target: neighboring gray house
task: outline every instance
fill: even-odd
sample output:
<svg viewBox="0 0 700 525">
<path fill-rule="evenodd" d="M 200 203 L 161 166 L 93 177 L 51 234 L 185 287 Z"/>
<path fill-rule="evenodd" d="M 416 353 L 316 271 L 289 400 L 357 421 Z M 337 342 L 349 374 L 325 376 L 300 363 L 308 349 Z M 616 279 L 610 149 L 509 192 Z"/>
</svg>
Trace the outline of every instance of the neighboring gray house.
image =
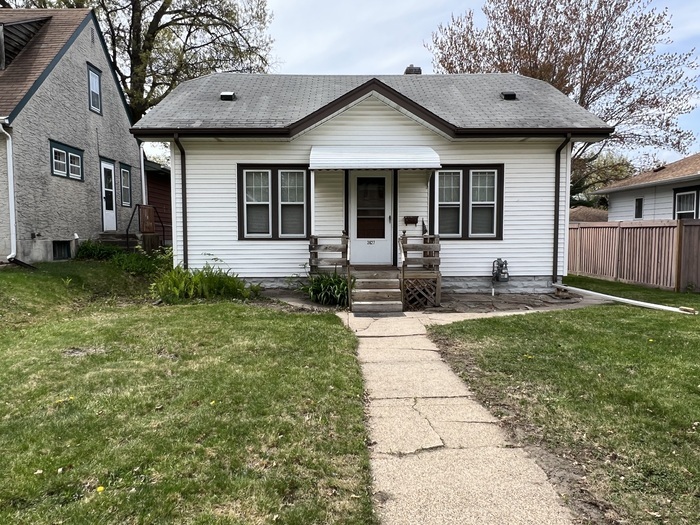
<svg viewBox="0 0 700 525">
<path fill-rule="evenodd" d="M 700 152 L 672 163 L 612 184 L 594 193 L 608 196 L 608 221 L 619 221 L 673 219 L 700 219 Z"/>
<path fill-rule="evenodd" d="M 285 277 L 303 272 L 314 236 L 337 236 L 347 231 L 350 264 L 354 270 L 370 265 L 391 269 L 402 266 L 398 241 L 404 230 L 408 236 L 439 235 L 441 281 L 447 289 L 491 290 L 492 263 L 498 258 L 508 259 L 511 280 L 501 290 L 546 291 L 567 271 L 566 257 L 571 141 L 593 142 L 606 138 L 613 129 L 545 82 L 512 74 L 460 75 L 429 75 L 411 74 L 384 76 L 267 75 L 220 73 L 184 82 L 134 126 L 133 133 L 141 139 L 171 142 L 173 201 L 173 242 L 175 262 L 199 268 L 214 259 L 244 277 L 270 284 L 283 284 Z"/>
<path fill-rule="evenodd" d="M 130 120 L 124 97 L 116 78 L 94 13 L 88 9 L 0 9 L 0 259 L 13 258 L 28 262 L 68 258 L 75 254 L 76 239 L 94 238 L 104 231 L 124 231 L 136 204 L 142 202 L 139 145 L 129 132 Z"/>
</svg>

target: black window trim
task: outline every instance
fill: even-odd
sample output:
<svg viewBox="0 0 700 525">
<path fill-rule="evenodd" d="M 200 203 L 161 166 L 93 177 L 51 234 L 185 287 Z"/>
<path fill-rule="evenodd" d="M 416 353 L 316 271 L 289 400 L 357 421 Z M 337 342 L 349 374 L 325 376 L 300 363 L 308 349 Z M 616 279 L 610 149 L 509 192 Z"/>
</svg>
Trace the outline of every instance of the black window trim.
<svg viewBox="0 0 700 525">
<path fill-rule="evenodd" d="M 101 115 L 103 114 L 103 101 L 102 84 L 101 80 L 102 76 L 102 71 L 90 63 L 88 61 L 87 66 L 87 78 L 88 86 L 87 84 L 88 92 L 88 109 L 92 112 Z M 99 108 L 95 108 L 92 103 L 91 73 L 93 73 L 97 76 L 98 84 Z"/>
<path fill-rule="evenodd" d="M 238 164 L 237 169 L 237 183 L 238 239 L 245 241 L 285 241 L 290 242 L 299 241 L 304 242 L 309 240 L 311 227 L 311 172 L 308 164 Z M 280 236 L 280 171 L 303 171 L 305 175 L 305 201 L 304 205 L 305 225 L 305 236 Z M 267 235 L 256 235 L 250 236 L 246 234 L 246 209 L 244 176 L 246 171 L 270 171 L 270 201 L 271 215 L 270 226 L 271 232 Z"/>
<path fill-rule="evenodd" d="M 501 163 L 481 163 L 477 164 L 444 165 L 433 172 L 430 195 L 431 234 L 439 234 L 438 214 L 439 208 L 438 196 L 439 172 L 462 171 L 461 182 L 461 232 L 460 236 L 452 235 L 440 236 L 446 240 L 485 241 L 503 241 L 504 195 L 504 175 L 505 165 Z M 471 186 L 471 172 L 488 170 L 496 170 L 496 198 L 495 202 L 496 210 L 495 216 L 496 224 L 496 230 L 495 235 L 471 234 L 469 220 L 472 205 L 470 192 Z"/>
<path fill-rule="evenodd" d="M 49 139 L 49 150 L 50 172 L 52 176 L 84 182 L 84 151 L 79 149 L 51 139 Z M 54 151 L 60 151 L 64 153 L 65 157 L 65 171 L 61 172 L 54 169 Z M 80 160 L 80 177 L 73 176 L 70 172 L 70 155 L 77 156 Z"/>
<path fill-rule="evenodd" d="M 681 194 L 694 193 L 695 195 L 695 202 L 694 219 L 700 218 L 700 185 L 693 186 L 674 188 L 673 191 L 673 218 L 678 221 L 677 212 L 677 195 Z M 686 211 L 681 213 L 687 213 Z"/>
<path fill-rule="evenodd" d="M 133 200 L 132 183 L 133 182 L 131 174 L 131 166 L 127 164 L 119 162 L 119 171 L 120 175 L 119 179 L 120 183 L 120 196 L 121 206 L 131 208 Z M 124 204 L 123 194 L 123 190 L 124 172 L 127 172 L 128 176 L 129 184 L 128 188 L 129 192 L 129 199 L 128 203 Z"/>
</svg>

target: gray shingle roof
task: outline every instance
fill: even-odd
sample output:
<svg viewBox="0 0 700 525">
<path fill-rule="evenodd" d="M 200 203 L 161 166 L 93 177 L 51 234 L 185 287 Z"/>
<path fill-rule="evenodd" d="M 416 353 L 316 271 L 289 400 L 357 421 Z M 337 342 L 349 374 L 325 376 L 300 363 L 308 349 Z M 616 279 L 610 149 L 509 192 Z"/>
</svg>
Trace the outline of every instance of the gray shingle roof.
<svg viewBox="0 0 700 525">
<path fill-rule="evenodd" d="M 611 184 L 593 193 L 597 194 L 605 194 L 648 186 L 667 184 L 671 184 L 684 181 L 700 180 L 700 152 L 651 171 L 640 173 L 634 176 Z"/>
<path fill-rule="evenodd" d="M 159 104 L 150 110 L 133 128 L 137 135 L 150 130 L 180 130 L 184 133 L 205 130 L 284 130 L 330 105 L 348 93 L 375 79 L 407 99 L 407 105 L 417 104 L 454 129 L 469 130 L 561 130 L 603 135 L 612 131 L 605 122 L 581 107 L 550 85 L 541 81 L 512 74 L 351 76 L 335 75 L 288 75 L 216 73 L 181 84 Z M 517 101 L 506 101 L 499 96 L 504 90 L 517 92 Z M 220 101 L 220 92 L 235 91 L 236 101 Z"/>
</svg>

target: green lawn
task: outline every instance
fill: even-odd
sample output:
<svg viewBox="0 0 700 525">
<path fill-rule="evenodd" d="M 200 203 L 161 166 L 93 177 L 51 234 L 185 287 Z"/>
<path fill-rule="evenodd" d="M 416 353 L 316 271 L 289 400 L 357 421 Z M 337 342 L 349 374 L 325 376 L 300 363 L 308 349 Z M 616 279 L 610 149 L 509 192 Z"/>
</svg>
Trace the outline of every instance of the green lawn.
<svg viewBox="0 0 700 525">
<path fill-rule="evenodd" d="M 146 282 L 123 274 L 107 263 L 43 264 L 37 272 L 11 268 L 0 272 L 0 523 L 36 524 L 71 523 L 108 524 L 213 523 L 356 524 L 375 523 L 371 505 L 369 463 L 364 425 L 362 380 L 355 356 L 355 339 L 334 315 L 286 313 L 270 307 L 229 302 L 154 307 L 146 297 Z"/>
<path fill-rule="evenodd" d="M 446 358 L 482 400 L 526 443 L 541 445 L 561 458 L 575 475 L 577 487 L 605 504 L 610 520 L 618 516 L 628 524 L 696 524 L 700 515 L 700 317 L 615 305 L 584 309 L 469 321 L 431 329 L 431 334 L 443 350 Z M 700 308 L 700 295 L 669 293 L 592 280 L 570 279 L 569 284 L 648 301 Z"/>
</svg>

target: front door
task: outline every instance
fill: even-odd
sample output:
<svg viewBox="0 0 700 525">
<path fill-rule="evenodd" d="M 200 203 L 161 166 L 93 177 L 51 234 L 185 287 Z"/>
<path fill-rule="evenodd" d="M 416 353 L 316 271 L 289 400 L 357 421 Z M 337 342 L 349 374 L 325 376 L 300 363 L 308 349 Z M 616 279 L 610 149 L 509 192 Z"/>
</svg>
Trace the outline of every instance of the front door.
<svg viewBox="0 0 700 525">
<path fill-rule="evenodd" d="M 115 190 L 115 180 L 114 165 L 108 162 L 101 161 L 101 168 L 102 190 L 103 230 L 108 231 L 116 230 Z"/>
<path fill-rule="evenodd" d="M 352 264 L 392 264 L 393 248 L 391 218 L 392 208 L 392 173 L 388 171 L 356 171 L 351 173 L 350 188 L 350 259 Z"/>
</svg>

